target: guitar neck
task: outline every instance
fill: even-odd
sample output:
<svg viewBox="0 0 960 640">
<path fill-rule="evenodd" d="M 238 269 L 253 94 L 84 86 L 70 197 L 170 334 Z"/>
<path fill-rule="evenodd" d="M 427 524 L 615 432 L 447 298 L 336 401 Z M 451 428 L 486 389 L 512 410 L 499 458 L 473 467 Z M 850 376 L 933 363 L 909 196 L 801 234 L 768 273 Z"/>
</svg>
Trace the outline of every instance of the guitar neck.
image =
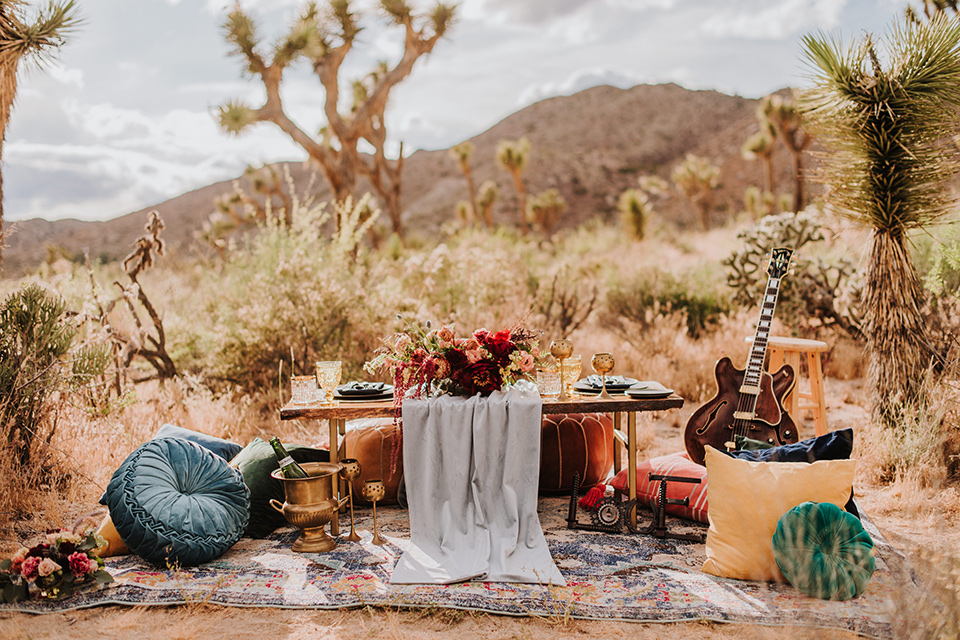
<svg viewBox="0 0 960 640">
<path fill-rule="evenodd" d="M 741 392 L 759 393 L 759 389 L 771 326 L 778 297 L 781 278 L 769 277 L 761 306 L 759 320 L 745 370 Z"/>
</svg>

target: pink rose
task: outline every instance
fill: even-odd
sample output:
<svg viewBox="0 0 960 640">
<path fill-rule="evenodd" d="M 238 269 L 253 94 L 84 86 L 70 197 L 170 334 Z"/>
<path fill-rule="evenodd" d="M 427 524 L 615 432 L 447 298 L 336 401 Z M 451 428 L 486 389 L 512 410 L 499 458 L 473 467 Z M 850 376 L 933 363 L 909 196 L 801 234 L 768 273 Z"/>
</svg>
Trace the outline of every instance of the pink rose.
<svg viewBox="0 0 960 640">
<path fill-rule="evenodd" d="M 459 341 L 457 346 L 465 351 L 469 351 L 478 349 L 480 345 L 478 341 L 474 338 L 470 338 Z"/>
<path fill-rule="evenodd" d="M 433 360 L 435 367 L 433 374 L 435 378 L 441 379 L 448 378 L 451 372 L 451 367 L 448 361 L 442 357 L 434 356 Z"/>
<path fill-rule="evenodd" d="M 38 567 L 41 561 L 37 556 L 29 556 L 22 562 L 20 573 L 27 580 L 35 580 L 38 576 Z"/>
<path fill-rule="evenodd" d="M 469 364 L 473 364 L 483 359 L 483 351 L 478 348 L 474 349 L 465 351 L 466 358 Z"/>
<path fill-rule="evenodd" d="M 73 552 L 68 558 L 70 570 L 77 576 L 81 576 L 95 571 L 98 565 L 84 553 L 78 552 Z"/>
<path fill-rule="evenodd" d="M 62 567 L 50 558 L 45 558 L 39 563 L 38 570 L 39 576 L 44 577 L 48 576 L 57 571 L 62 569 Z"/>
<path fill-rule="evenodd" d="M 16 552 L 15 552 L 11 558 L 11 565 L 9 569 L 9 573 L 20 573 L 21 567 L 28 554 L 28 548 L 22 547 Z"/>
<path fill-rule="evenodd" d="M 522 372 L 529 372 L 534 368 L 535 364 L 535 360 L 532 354 L 528 352 L 524 352 L 519 362 L 519 366 Z"/>
<path fill-rule="evenodd" d="M 444 325 L 438 332 L 438 337 L 445 342 L 452 343 L 455 337 L 452 325 Z"/>
</svg>

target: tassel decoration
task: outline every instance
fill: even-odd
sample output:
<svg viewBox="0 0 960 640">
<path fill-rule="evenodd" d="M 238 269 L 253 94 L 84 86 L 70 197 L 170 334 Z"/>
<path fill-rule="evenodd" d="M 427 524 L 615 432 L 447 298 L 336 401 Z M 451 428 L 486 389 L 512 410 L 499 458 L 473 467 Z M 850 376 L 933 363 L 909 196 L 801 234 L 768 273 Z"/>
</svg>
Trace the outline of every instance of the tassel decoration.
<svg viewBox="0 0 960 640">
<path fill-rule="evenodd" d="M 581 497 L 578 503 L 579 507 L 589 510 L 594 510 L 602 499 L 607 486 L 601 482 L 590 489 L 585 495 Z"/>
</svg>

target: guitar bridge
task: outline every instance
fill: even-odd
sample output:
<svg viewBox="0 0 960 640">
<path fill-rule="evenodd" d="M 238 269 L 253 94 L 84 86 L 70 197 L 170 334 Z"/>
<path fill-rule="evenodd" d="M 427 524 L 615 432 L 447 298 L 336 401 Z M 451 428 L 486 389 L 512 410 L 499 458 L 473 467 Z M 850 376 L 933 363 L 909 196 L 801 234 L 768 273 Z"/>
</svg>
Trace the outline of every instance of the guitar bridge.
<svg viewBox="0 0 960 640">
<path fill-rule="evenodd" d="M 750 421 L 754 419 L 755 415 L 753 412 L 735 411 L 733 415 L 735 420 L 741 420 Z"/>
</svg>

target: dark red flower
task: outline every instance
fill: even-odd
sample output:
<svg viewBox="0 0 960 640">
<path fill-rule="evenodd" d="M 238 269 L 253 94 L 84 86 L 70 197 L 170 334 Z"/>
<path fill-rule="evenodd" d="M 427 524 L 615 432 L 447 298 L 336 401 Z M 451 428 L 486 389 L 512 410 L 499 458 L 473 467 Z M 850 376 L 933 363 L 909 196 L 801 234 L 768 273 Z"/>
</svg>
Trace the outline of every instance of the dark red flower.
<svg viewBox="0 0 960 640">
<path fill-rule="evenodd" d="M 465 367 L 459 383 L 470 395 L 479 394 L 486 396 L 501 388 L 502 380 L 500 374 L 500 368 L 498 364 L 489 360 L 481 360 Z"/>
<path fill-rule="evenodd" d="M 483 346 L 493 357 L 501 367 L 505 367 L 509 364 L 510 354 L 517 348 L 511 340 L 509 331 L 498 331 L 500 332 L 488 335 L 483 342 Z"/>
</svg>

